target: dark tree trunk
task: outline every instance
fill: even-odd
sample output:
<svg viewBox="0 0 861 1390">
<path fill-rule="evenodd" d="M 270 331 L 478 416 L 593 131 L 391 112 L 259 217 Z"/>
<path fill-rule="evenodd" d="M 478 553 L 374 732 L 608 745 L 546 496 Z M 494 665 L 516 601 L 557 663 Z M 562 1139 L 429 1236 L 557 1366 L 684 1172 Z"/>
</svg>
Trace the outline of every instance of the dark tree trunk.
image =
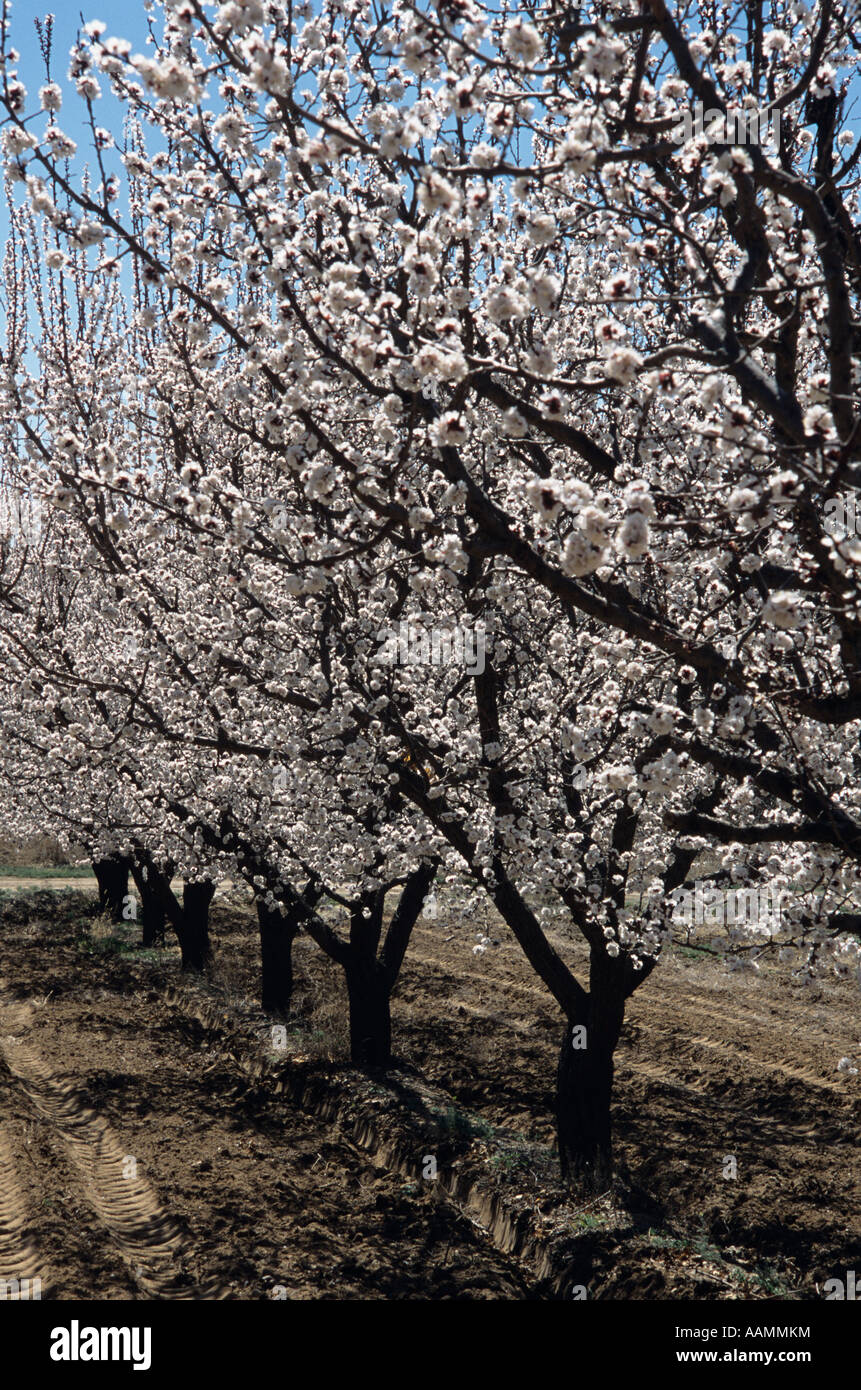
<svg viewBox="0 0 861 1390">
<path fill-rule="evenodd" d="M 350 1049 L 352 1062 L 361 1067 L 386 1068 L 391 1062 L 390 985 L 385 973 L 374 959 L 358 958 L 349 963 L 346 968 L 350 1021 Z"/>
<path fill-rule="evenodd" d="M 203 971 L 213 957 L 209 937 L 209 910 L 215 890 L 214 884 L 208 881 L 198 883 L 186 882 L 184 886 L 181 925 L 176 926 L 181 952 L 181 969 Z"/>
<path fill-rule="evenodd" d="M 271 909 L 259 898 L 257 908 L 261 948 L 262 1008 L 267 1012 L 286 1016 L 290 1009 L 293 984 L 292 955 L 293 943 L 299 930 L 298 922 L 280 908 Z"/>
<path fill-rule="evenodd" d="M 589 996 L 582 1010 L 568 1020 L 561 1046 L 557 1077 L 556 1111 L 560 1164 L 563 1179 L 586 1194 L 607 1191 L 612 1177 L 612 1158 L 611 1104 L 614 1070 L 613 1057 L 624 1019 L 625 993 L 622 976 L 611 960 L 596 960 L 593 955 Z"/>
<path fill-rule="evenodd" d="M 148 889 L 172 926 L 180 946 L 182 969 L 202 971 L 212 959 L 208 928 L 210 904 L 214 895 L 214 886 L 211 882 L 185 883 L 182 906 L 171 888 L 172 865 L 167 865 L 162 869 L 158 868 L 149 852 L 139 845 L 137 849 L 139 870 L 146 869 Z"/>
<path fill-rule="evenodd" d="M 128 881 L 130 861 L 122 856 L 115 855 L 100 861 L 93 861 L 93 867 L 98 887 L 98 904 L 100 913 L 109 913 L 113 922 L 120 923 L 124 921 L 123 911 L 128 893 Z"/>
<path fill-rule="evenodd" d="M 146 948 L 158 945 L 165 946 L 166 913 L 163 904 L 154 890 L 148 876 L 144 878 L 144 870 L 133 861 L 131 871 L 141 901 L 142 919 L 142 946 Z"/>
<path fill-rule="evenodd" d="M 390 998 L 398 977 L 411 934 L 437 870 L 436 863 L 420 865 L 409 877 L 403 888 L 378 958 L 377 953 L 382 933 L 386 889 L 366 892 L 351 910 L 350 949 L 344 964 L 349 1002 L 351 1059 L 358 1066 L 385 1068 L 391 1065 L 391 1023 Z"/>
<path fill-rule="evenodd" d="M 166 913 L 151 894 L 147 893 L 142 899 L 142 946 L 145 948 L 165 945 Z"/>
</svg>

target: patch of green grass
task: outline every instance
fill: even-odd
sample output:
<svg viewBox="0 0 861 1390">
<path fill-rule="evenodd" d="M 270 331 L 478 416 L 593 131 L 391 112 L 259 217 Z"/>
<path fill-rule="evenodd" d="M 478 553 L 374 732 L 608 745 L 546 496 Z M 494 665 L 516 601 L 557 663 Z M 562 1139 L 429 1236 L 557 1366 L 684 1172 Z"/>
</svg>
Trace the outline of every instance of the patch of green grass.
<svg viewBox="0 0 861 1390">
<path fill-rule="evenodd" d="M 92 869 L 88 866 L 57 866 L 0 864 L 0 878 L 41 879 L 75 879 L 94 880 Z"/>
<path fill-rule="evenodd" d="M 572 1221 L 573 1228 L 580 1232 L 589 1232 L 603 1230 L 612 1224 L 614 1219 L 612 1213 L 606 1212 L 595 1212 L 583 1211 L 575 1215 Z"/>
<path fill-rule="evenodd" d="M 463 1142 L 478 1138 L 488 1140 L 493 1137 L 494 1129 L 492 1125 L 480 1118 L 459 1110 L 453 1105 L 449 1105 L 444 1112 L 440 1110 L 434 1112 L 434 1116 L 443 1132 L 453 1140 Z"/>
<path fill-rule="evenodd" d="M 793 1291 L 784 1278 L 773 1268 L 764 1264 L 757 1264 L 753 1270 L 746 1269 L 731 1260 L 711 1242 L 704 1230 L 695 1236 L 686 1238 L 666 1234 L 650 1229 L 645 1237 L 654 1248 L 693 1255 L 701 1260 L 708 1261 L 719 1266 L 724 1276 L 745 1290 L 763 1292 L 772 1297 L 789 1297 Z"/>
<path fill-rule="evenodd" d="M 792 1294 L 792 1289 L 785 1279 L 774 1270 L 764 1265 L 757 1265 L 752 1273 L 741 1270 L 736 1271 L 741 1285 L 760 1289 L 771 1297 L 786 1298 Z"/>
<path fill-rule="evenodd" d="M 697 1255 L 700 1259 L 708 1259 L 719 1262 L 723 1262 L 724 1258 L 720 1251 L 710 1243 L 704 1232 L 695 1237 L 682 1237 L 670 1235 L 650 1229 L 647 1233 L 647 1239 L 655 1248 L 680 1253 L 688 1253 Z"/>
<path fill-rule="evenodd" d="M 75 948 L 81 956 L 96 958 L 113 955 L 119 955 L 128 952 L 129 948 L 127 944 L 114 938 L 95 939 L 87 934 L 82 934 L 75 939 Z"/>
<path fill-rule="evenodd" d="M 490 1165 L 499 1176 L 509 1179 L 513 1179 L 521 1175 L 525 1176 L 533 1172 L 533 1164 L 528 1154 L 501 1150 L 491 1156 Z"/>
<path fill-rule="evenodd" d="M 91 958 L 101 958 L 109 956 L 133 957 L 137 960 L 159 961 L 163 959 L 165 948 L 149 947 L 141 949 L 139 924 L 119 925 L 108 925 L 103 918 L 79 924 L 79 930 L 74 942 L 75 948 L 80 955 Z"/>
<path fill-rule="evenodd" d="M 680 945 L 671 947 L 672 954 L 678 955 L 684 958 L 697 960 L 705 956 L 709 956 L 713 954 L 710 950 L 693 946 Z"/>
</svg>

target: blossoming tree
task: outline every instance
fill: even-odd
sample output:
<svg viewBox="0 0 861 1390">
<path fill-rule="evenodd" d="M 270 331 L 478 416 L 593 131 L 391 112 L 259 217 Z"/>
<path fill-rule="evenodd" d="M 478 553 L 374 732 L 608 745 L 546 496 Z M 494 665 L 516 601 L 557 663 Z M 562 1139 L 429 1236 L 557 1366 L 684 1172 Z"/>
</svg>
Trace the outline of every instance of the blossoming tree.
<svg viewBox="0 0 861 1390">
<path fill-rule="evenodd" d="M 843 6 L 693 4 L 681 19 L 664 2 L 522 7 L 513 17 L 469 0 L 433 4 L 163 0 L 163 28 L 149 57 L 92 23 L 73 52 L 70 79 L 93 115 L 95 165 L 88 180 L 70 173 L 60 83 L 47 82 L 36 105 L 17 77 L 7 21 L 3 31 L 6 173 L 50 232 L 45 278 L 115 279 L 107 317 L 120 370 L 112 403 L 78 389 L 79 373 L 94 377 L 94 328 L 36 372 L 25 354 L 7 354 L 7 400 L 30 485 L 71 516 L 122 593 L 117 612 L 143 626 L 148 664 L 136 653 L 117 690 L 153 748 L 198 749 L 176 784 L 197 841 L 251 869 L 271 909 L 300 870 L 337 896 L 342 879 L 357 885 L 350 921 L 378 947 L 382 889 L 450 855 L 494 903 L 564 1015 L 557 1114 L 563 1171 L 598 1187 L 609 1178 L 612 1061 L 628 998 L 649 975 L 673 929 L 673 901 L 709 851 L 716 881 L 776 888 L 788 903 L 781 929 L 719 935 L 711 947 L 747 964 L 772 947 L 803 973 L 856 968 L 861 847 L 857 738 L 861 716 L 861 541 L 850 524 L 859 484 L 858 138 L 846 121 L 858 49 Z M 469 668 L 432 660 L 433 640 L 482 627 L 488 648 Z M 105 81 L 128 107 L 129 119 L 118 164 L 94 113 Z M 431 660 L 393 661 L 390 637 L 405 622 L 429 635 Z M 336 950 L 312 901 L 292 888 L 296 918 Z M 588 985 L 564 958 L 566 935 L 586 942 Z M 748 112 L 764 113 L 774 144 L 747 143 Z M 289 817 L 264 785 L 280 767 L 291 797 Z M 313 807 L 325 805 L 332 835 L 314 835 Z"/>
</svg>

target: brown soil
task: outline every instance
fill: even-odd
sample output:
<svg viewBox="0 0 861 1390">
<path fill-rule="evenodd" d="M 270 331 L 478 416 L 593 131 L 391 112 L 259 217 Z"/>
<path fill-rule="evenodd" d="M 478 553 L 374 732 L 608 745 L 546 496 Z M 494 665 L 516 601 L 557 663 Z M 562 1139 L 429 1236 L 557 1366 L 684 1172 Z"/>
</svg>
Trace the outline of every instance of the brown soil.
<svg viewBox="0 0 861 1390">
<path fill-rule="evenodd" d="M 181 978 L 176 950 L 133 952 L 134 928 L 107 929 L 83 894 L 32 893 L 0 907 L 0 1278 L 41 1276 L 46 1298 L 312 1298 L 527 1299 L 568 1296 L 579 1288 L 591 1298 L 819 1298 L 823 1281 L 859 1266 L 861 1252 L 857 1150 L 861 1095 L 861 1033 L 856 988 L 840 982 L 812 994 L 779 974 L 731 978 L 715 963 L 678 958 L 663 964 L 633 1000 L 618 1057 L 615 1114 L 620 1180 L 612 1197 L 577 1209 L 557 1186 L 553 1159 L 552 1086 L 561 1027 L 558 1012 L 512 942 L 505 940 L 476 961 L 470 931 L 441 921 L 419 926 L 392 1010 L 401 1069 L 389 1079 L 361 1077 L 345 1064 L 346 1031 L 339 973 L 308 940 L 298 942 L 296 1015 L 281 1034 L 257 1007 L 257 942 L 252 914 L 229 906 L 214 911 L 215 968 L 200 982 Z M 435 1155 L 443 1181 L 424 1181 L 420 1173 L 426 1155 Z M 860 1074 L 836 1072 L 844 1054 Z"/>
</svg>

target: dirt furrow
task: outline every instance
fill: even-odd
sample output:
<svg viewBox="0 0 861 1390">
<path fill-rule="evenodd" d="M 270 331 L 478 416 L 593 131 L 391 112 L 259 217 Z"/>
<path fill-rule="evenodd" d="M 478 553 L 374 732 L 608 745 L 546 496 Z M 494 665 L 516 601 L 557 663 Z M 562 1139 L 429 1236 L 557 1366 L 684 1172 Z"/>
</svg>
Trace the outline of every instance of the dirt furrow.
<svg viewBox="0 0 861 1390">
<path fill-rule="evenodd" d="M 818 1069 L 808 1063 L 814 1059 L 803 1056 L 807 1040 L 798 1036 L 799 1001 L 795 999 L 781 1007 L 769 1000 L 769 1012 L 743 1003 L 733 996 L 732 1009 L 721 1008 L 716 996 L 727 987 L 724 980 L 705 980 L 697 990 L 686 989 L 677 978 L 660 982 L 672 991 L 672 1027 L 655 1021 L 640 1006 L 639 997 L 629 1008 L 630 1022 L 649 1037 L 651 1046 L 660 1039 L 663 1077 L 668 1079 L 663 1043 L 669 1043 L 672 1051 L 701 1049 L 722 1059 L 730 1069 L 739 1063 L 841 1096 L 845 1093 L 845 1083 L 827 1075 L 830 1059 Z M 549 1011 L 554 1007 L 545 989 L 509 978 L 509 966 L 503 959 L 483 965 L 488 981 L 507 995 L 544 1000 Z M 412 950 L 408 963 L 441 971 L 458 980 L 464 989 L 475 988 L 475 970 L 466 965 L 460 968 L 449 957 L 426 950 Z M 491 1022 L 504 1019 L 505 1005 L 503 996 L 494 1006 L 456 1001 L 448 1003 L 451 1014 L 459 1008 L 471 1016 L 484 1018 Z M 787 1028 L 792 1028 L 799 1054 L 797 1066 L 782 1057 L 773 1061 L 775 1036 L 782 1042 Z M 643 1053 L 626 1054 L 625 1063 L 634 1071 L 649 1072 Z M 655 1009 L 655 998 L 649 998 L 647 1010 Z M 750 1046 L 734 1047 L 732 1039 Z M 505 1018 L 508 1027 L 515 1026 L 510 1018 Z M 565 943 L 559 939 L 555 944 L 561 949 Z"/>
</svg>

